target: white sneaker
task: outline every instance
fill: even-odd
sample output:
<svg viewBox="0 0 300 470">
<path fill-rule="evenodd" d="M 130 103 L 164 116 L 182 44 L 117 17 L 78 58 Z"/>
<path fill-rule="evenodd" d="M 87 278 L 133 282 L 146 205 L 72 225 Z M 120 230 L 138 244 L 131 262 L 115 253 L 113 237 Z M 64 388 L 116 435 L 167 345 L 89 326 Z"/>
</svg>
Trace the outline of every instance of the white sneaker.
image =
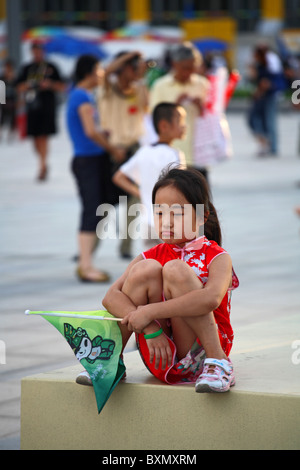
<svg viewBox="0 0 300 470">
<path fill-rule="evenodd" d="M 205 360 L 203 372 L 198 379 L 195 386 L 196 393 L 224 392 L 230 391 L 230 387 L 235 386 L 235 379 L 232 364 L 230 360 L 220 360 L 209 358 Z"/>
<path fill-rule="evenodd" d="M 91 380 L 90 376 L 87 371 L 83 371 L 77 376 L 76 381 L 77 384 L 88 386 L 93 386 L 92 380 Z"/>
</svg>

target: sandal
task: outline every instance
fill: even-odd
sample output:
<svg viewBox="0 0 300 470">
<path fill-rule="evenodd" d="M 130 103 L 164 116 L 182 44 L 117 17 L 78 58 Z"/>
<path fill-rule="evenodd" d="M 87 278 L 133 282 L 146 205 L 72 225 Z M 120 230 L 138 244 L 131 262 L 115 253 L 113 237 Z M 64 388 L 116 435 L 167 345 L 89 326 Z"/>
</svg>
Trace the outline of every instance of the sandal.
<svg viewBox="0 0 300 470">
<path fill-rule="evenodd" d="M 37 181 L 43 182 L 47 180 L 48 174 L 48 169 L 49 168 L 45 167 L 41 169 L 37 179 L 39 180 Z"/>
<path fill-rule="evenodd" d="M 78 268 L 76 272 L 77 276 L 81 282 L 88 283 L 106 283 L 110 281 L 110 277 L 108 273 L 103 272 L 99 272 L 95 275 L 90 276 L 86 271 L 86 273 L 80 268 Z"/>
<path fill-rule="evenodd" d="M 219 360 L 210 358 L 205 360 L 203 372 L 197 380 L 195 388 L 197 393 L 224 392 L 229 391 L 231 387 L 235 385 L 235 379 L 232 364 L 230 360 Z"/>
</svg>

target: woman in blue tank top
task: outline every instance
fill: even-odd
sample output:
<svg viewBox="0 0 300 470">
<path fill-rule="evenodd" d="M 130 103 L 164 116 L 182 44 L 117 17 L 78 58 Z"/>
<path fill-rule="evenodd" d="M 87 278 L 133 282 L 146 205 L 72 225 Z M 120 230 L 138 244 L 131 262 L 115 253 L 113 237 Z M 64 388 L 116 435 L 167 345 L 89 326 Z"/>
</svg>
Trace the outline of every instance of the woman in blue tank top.
<svg viewBox="0 0 300 470">
<path fill-rule="evenodd" d="M 86 55 L 79 58 L 75 71 L 75 86 L 70 93 L 67 106 L 67 126 L 73 147 L 72 171 L 75 177 L 80 198 L 82 209 L 78 240 L 79 248 L 79 262 L 77 273 L 80 280 L 84 282 L 107 282 L 109 278 L 108 274 L 100 271 L 93 266 L 92 259 L 94 250 L 97 243 L 96 229 L 100 219 L 96 214 L 98 206 L 105 203 L 112 203 L 111 196 L 113 192 L 111 177 L 111 156 L 118 162 L 124 158 L 123 151 L 110 145 L 108 138 L 100 129 L 100 121 L 93 92 L 103 78 L 104 72 L 100 65 L 97 57 Z"/>
</svg>

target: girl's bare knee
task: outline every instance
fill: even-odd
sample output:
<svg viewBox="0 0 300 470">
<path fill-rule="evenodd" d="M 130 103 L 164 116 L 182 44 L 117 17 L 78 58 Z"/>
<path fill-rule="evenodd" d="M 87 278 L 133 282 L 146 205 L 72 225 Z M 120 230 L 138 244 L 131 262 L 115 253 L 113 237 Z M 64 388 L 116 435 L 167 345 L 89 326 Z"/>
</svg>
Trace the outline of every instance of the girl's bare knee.
<svg viewBox="0 0 300 470">
<path fill-rule="evenodd" d="M 134 280 L 140 284 L 144 282 L 144 281 L 148 282 L 153 279 L 161 278 L 162 272 L 162 267 L 160 263 L 155 260 L 144 260 L 134 265 L 131 269 L 129 273 L 128 278 Z"/>
<path fill-rule="evenodd" d="M 163 287 L 166 299 L 174 298 L 182 295 L 192 290 L 201 289 L 203 286 L 196 274 L 191 267 L 187 265 L 184 261 L 178 260 L 172 260 L 165 265 L 163 269 Z"/>
<path fill-rule="evenodd" d="M 164 281 L 172 283 L 177 283 L 180 285 L 187 282 L 197 282 L 201 288 L 202 284 L 198 278 L 196 274 L 191 267 L 187 265 L 184 261 L 178 260 L 173 260 L 166 263 L 163 269 L 163 277 Z"/>
</svg>

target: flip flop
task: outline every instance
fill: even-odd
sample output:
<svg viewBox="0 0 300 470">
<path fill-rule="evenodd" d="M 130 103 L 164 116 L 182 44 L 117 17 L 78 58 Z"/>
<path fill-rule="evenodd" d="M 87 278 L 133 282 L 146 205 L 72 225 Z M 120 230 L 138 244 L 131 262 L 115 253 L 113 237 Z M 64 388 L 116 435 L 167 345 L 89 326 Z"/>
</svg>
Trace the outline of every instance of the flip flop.
<svg viewBox="0 0 300 470">
<path fill-rule="evenodd" d="M 78 268 L 76 272 L 78 278 L 81 282 L 88 283 L 106 283 L 110 281 L 110 277 L 108 273 L 103 272 L 99 272 L 99 277 L 91 278 L 85 275 L 81 269 L 82 268 Z"/>
</svg>

